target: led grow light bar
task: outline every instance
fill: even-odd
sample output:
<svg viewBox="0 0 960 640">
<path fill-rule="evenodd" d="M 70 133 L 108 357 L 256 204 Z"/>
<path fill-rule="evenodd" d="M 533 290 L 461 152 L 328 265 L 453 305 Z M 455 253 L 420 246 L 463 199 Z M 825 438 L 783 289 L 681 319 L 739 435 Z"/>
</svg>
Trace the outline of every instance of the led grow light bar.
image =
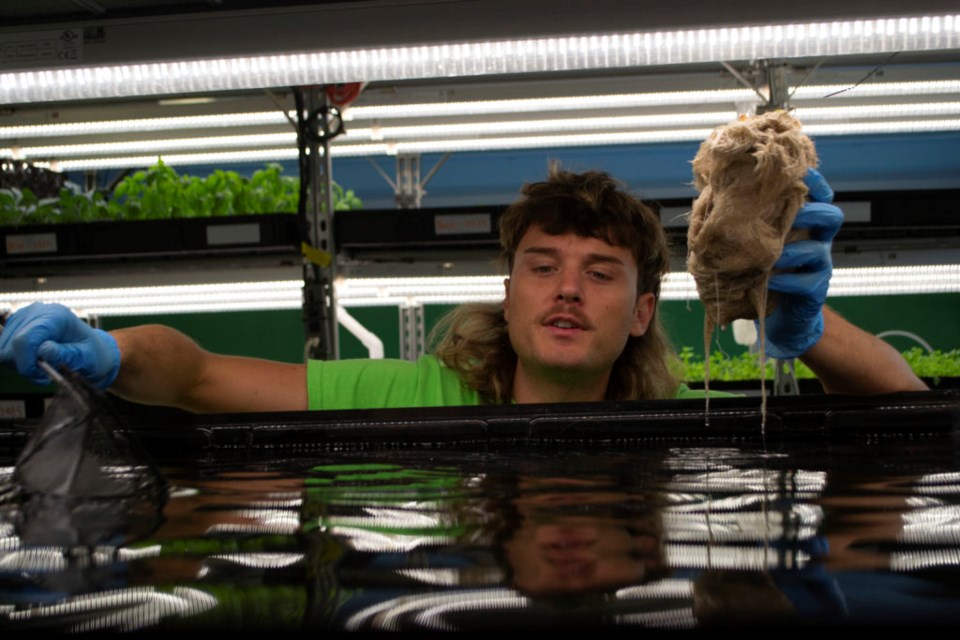
<svg viewBox="0 0 960 640">
<path fill-rule="evenodd" d="M 757 102 L 757 95 L 749 89 L 638 93 L 499 100 L 352 106 L 343 111 L 344 121 L 358 121 L 445 117 L 460 117 L 578 111 L 707 105 L 731 105 Z M 212 128 L 240 128 L 250 126 L 282 125 L 296 114 L 277 111 L 207 115 L 7 126 L 0 126 L 0 139 L 6 140 L 31 138 L 155 132 Z M 857 86 L 852 92 L 849 85 L 815 85 L 788 89 L 793 101 L 814 100 L 826 97 L 848 99 L 928 96 L 960 94 L 960 79 L 888 83 L 869 83 Z M 909 107 L 921 108 L 917 103 Z"/>
<path fill-rule="evenodd" d="M 88 315 L 113 316 L 226 311 L 298 309 L 302 307 L 302 280 L 283 280 L 256 282 L 120 288 L 0 292 L 0 311 L 15 310 L 35 301 L 59 302 Z M 468 276 L 463 277 L 387 278 L 357 278 L 338 281 L 336 288 L 336 301 L 345 308 L 378 306 L 405 306 L 431 304 L 456 304 L 479 301 L 496 302 L 504 298 L 503 276 Z M 960 293 L 960 264 L 905 267 L 839 268 L 834 270 L 829 293 L 830 297 L 932 293 Z M 660 297 L 664 300 L 697 300 L 698 296 L 692 277 L 688 273 L 672 272 L 663 281 Z"/>
<path fill-rule="evenodd" d="M 433 78 L 470 77 L 713 62 L 939 50 L 960 48 L 960 15 L 946 15 L 734 27 L 452 43 L 225 58 L 40 70 L 0 74 L 0 103 L 11 104 L 169 94 L 186 94 L 276 87 Z"/>
<path fill-rule="evenodd" d="M 334 141 L 331 154 L 340 156 L 364 153 L 390 153 L 389 144 L 394 141 L 417 145 L 419 149 L 440 150 L 444 144 L 461 144 L 467 149 L 485 145 L 482 136 L 499 135 L 485 140 L 503 140 L 505 135 L 523 135 L 536 142 L 535 136 L 569 136 L 569 145 L 580 144 L 587 134 L 611 132 L 612 138 L 600 142 L 607 144 L 693 140 L 707 130 L 699 128 L 663 130 L 657 127 L 716 127 L 733 120 L 737 114 L 731 110 L 718 112 L 662 114 L 628 116 L 514 120 L 358 128 L 349 130 Z M 840 135 L 853 133 L 883 133 L 913 131 L 954 130 L 960 117 L 960 102 L 877 105 L 849 107 L 806 107 L 794 109 L 794 113 L 804 124 L 804 130 L 811 135 Z M 296 133 L 286 133 L 127 141 L 121 142 L 0 148 L 0 156 L 23 160 L 76 158 L 80 161 L 95 161 L 90 156 L 113 156 L 134 153 L 147 147 L 157 154 L 194 150 L 209 153 L 220 149 L 283 148 L 292 149 L 296 144 Z M 386 146 L 359 146 L 383 140 Z M 893 117 L 893 121 L 853 122 Z M 523 137 L 516 144 L 525 144 Z"/>
<path fill-rule="evenodd" d="M 48 137 L 63 137 L 77 135 L 96 135 L 126 133 L 137 133 L 210 128 L 230 128 L 252 126 L 277 125 L 289 121 L 281 111 L 234 113 L 197 116 L 186 116 L 61 123 L 5 126 L 0 127 L 0 139 Z M 296 114 L 288 114 L 294 119 Z"/>
<path fill-rule="evenodd" d="M 331 157 L 395 156 L 402 154 L 415 154 L 489 151 L 686 142 L 702 141 L 711 133 L 712 128 L 558 134 L 554 135 L 506 136 L 332 145 Z M 909 121 L 821 124 L 808 125 L 803 129 L 812 136 L 945 132 L 960 131 L 960 118 Z M 162 161 L 169 166 L 179 166 L 212 164 L 223 165 L 243 163 L 295 160 L 298 156 L 297 150 L 292 147 L 200 153 L 162 154 Z M 106 169 L 139 168 L 154 165 L 161 155 L 138 155 L 134 156 L 84 158 L 31 162 L 35 166 L 64 172 Z M 10 150 L 6 150 L 10 157 L 18 157 Z"/>
</svg>

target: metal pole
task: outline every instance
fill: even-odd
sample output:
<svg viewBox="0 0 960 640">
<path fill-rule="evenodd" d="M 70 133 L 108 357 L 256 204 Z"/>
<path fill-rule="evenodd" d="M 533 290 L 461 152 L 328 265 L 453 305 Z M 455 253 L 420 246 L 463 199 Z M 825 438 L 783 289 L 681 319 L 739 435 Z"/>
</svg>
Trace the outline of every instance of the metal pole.
<svg viewBox="0 0 960 640">
<path fill-rule="evenodd" d="M 309 359 L 328 360 L 337 359 L 339 354 L 338 328 L 335 295 L 333 284 L 336 277 L 336 266 L 333 226 L 334 205 L 330 141 L 333 135 L 325 92 L 319 86 L 306 89 L 305 99 L 306 121 L 307 175 L 300 178 L 308 180 L 306 213 L 311 251 L 305 251 L 303 313 L 306 342 L 306 354 Z"/>
</svg>

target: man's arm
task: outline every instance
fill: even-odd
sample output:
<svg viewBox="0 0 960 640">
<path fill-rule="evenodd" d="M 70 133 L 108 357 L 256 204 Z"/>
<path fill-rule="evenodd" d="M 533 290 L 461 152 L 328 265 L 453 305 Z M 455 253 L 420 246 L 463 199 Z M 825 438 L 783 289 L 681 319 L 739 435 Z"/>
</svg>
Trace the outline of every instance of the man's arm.
<svg viewBox="0 0 960 640">
<path fill-rule="evenodd" d="M 140 403 L 178 407 L 196 413 L 303 410 L 308 408 L 305 366 L 252 358 L 218 355 L 204 350 L 187 336 L 168 327 L 156 324 L 112 331 L 121 355 L 119 373 L 109 390 L 119 396 Z"/>
<path fill-rule="evenodd" d="M 786 244 L 769 281 L 769 289 L 779 293 L 778 306 L 765 322 L 767 355 L 783 360 L 798 357 L 817 375 L 826 393 L 865 395 L 927 389 L 898 352 L 885 342 L 848 322 L 825 305 L 832 269 L 832 241 L 843 221 L 842 211 L 832 204 L 833 192 L 821 174 L 811 168 L 805 179 L 811 201 L 798 211 L 793 228 L 809 230 L 809 239 Z"/>
<path fill-rule="evenodd" d="M 14 313 L 0 331 L 0 360 L 37 384 L 47 384 L 51 381 L 39 364 L 41 360 L 54 367 L 64 367 L 80 374 L 92 384 L 135 402 L 176 407 L 197 413 L 302 410 L 308 409 L 305 365 L 213 354 L 204 350 L 186 335 L 167 327 L 150 325 L 118 330 L 111 334 L 87 325 L 63 305 L 34 303 Z"/>
<path fill-rule="evenodd" d="M 823 306 L 824 331 L 820 340 L 798 358 L 815 373 L 827 393 L 858 395 L 866 395 L 906 391 L 928 390 L 927 386 L 912 370 L 909 365 L 891 345 L 850 323 L 828 307 Z"/>
</svg>

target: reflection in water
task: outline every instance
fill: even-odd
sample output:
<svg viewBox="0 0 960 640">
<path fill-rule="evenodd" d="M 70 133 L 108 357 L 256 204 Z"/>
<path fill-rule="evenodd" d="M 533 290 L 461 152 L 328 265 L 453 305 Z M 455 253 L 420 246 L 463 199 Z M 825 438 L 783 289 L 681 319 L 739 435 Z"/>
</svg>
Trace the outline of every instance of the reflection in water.
<svg viewBox="0 0 960 640">
<path fill-rule="evenodd" d="M 134 548 L 129 545 L 152 534 L 160 525 L 168 488 L 164 477 L 127 431 L 103 394 L 66 371 L 57 392 L 17 458 L 14 466 L 0 471 L 0 597 L 6 596 L 4 611 L 7 621 L 29 627 L 44 626 L 52 619 L 72 631 L 152 627 L 163 616 L 211 607 L 208 595 L 181 587 L 168 594 L 154 593 L 152 589 L 126 589 L 126 566 L 131 560 L 155 555 L 161 551 L 158 545 Z"/>
<path fill-rule="evenodd" d="M 264 461 L 226 466 L 207 464 L 163 468 L 172 489 L 160 526 L 143 540 L 127 539 L 80 554 L 63 546 L 29 544 L 9 522 L 0 529 L 0 625 L 7 628 L 104 629 L 369 630 L 476 630 L 506 628 L 633 627 L 677 629 L 733 624 L 944 623 L 960 605 L 960 509 L 960 474 L 949 446 L 883 448 L 879 444 L 774 452 L 713 446 L 590 453 L 529 451 L 524 454 L 428 451 L 349 453 L 326 458 Z M 92 571 L 69 573 L 82 564 Z"/>
</svg>

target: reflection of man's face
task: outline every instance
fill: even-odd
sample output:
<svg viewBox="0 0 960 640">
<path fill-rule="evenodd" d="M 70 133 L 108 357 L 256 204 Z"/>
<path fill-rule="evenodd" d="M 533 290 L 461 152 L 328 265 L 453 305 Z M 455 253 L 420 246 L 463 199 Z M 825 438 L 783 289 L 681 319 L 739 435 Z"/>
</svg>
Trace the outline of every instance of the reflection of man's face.
<svg viewBox="0 0 960 640">
<path fill-rule="evenodd" d="M 604 590 L 642 582 L 648 561 L 659 561 L 654 557 L 659 542 L 650 535 L 632 536 L 622 524 L 591 524 L 570 520 L 546 524 L 538 524 L 527 521 L 514 538 L 505 545 L 508 558 L 514 570 L 514 586 L 521 591 L 535 595 L 565 592 Z"/>
<path fill-rule="evenodd" d="M 531 595 L 545 595 L 586 591 L 604 591 L 643 582 L 648 569 L 659 567 L 662 561 L 656 527 L 646 522 L 633 522 L 607 515 L 557 514 L 557 506 L 593 505 L 611 506 L 624 497 L 603 493 L 550 493 L 518 500 L 522 520 L 520 526 L 504 547 L 514 575 L 514 585 L 518 590 Z"/>
</svg>

